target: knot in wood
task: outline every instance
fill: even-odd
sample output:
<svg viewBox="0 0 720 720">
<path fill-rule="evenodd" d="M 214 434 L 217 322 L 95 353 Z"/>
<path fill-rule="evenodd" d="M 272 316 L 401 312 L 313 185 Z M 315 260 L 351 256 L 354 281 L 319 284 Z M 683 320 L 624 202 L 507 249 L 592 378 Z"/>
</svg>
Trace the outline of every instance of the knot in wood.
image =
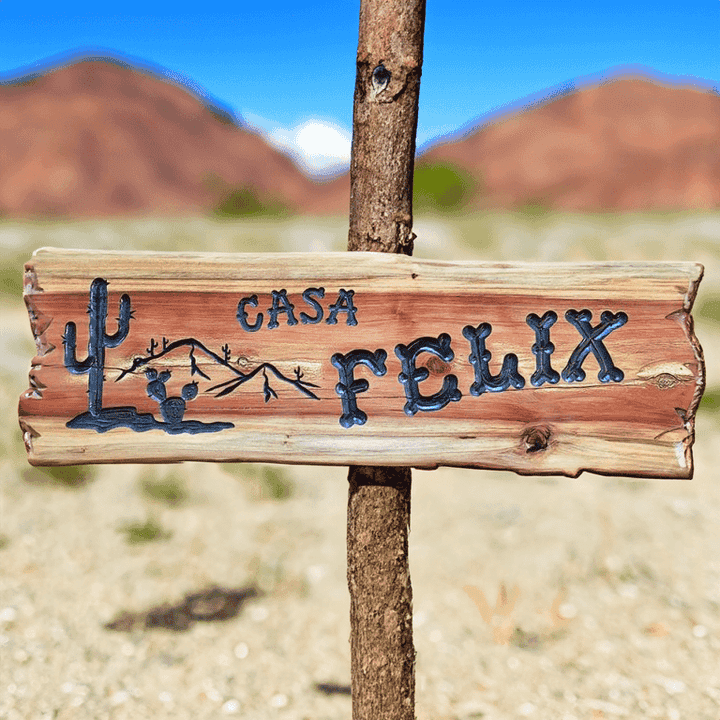
<svg viewBox="0 0 720 720">
<path fill-rule="evenodd" d="M 546 450 L 548 446 L 551 434 L 550 429 L 546 426 L 537 426 L 525 430 L 522 437 L 522 441 L 525 447 L 527 453 L 533 453 Z"/>
<path fill-rule="evenodd" d="M 444 375 L 448 373 L 451 368 L 450 364 L 445 362 L 438 357 L 432 355 L 425 364 L 426 369 L 433 375 Z"/>
<path fill-rule="evenodd" d="M 663 373 L 656 376 L 653 380 L 654 384 L 661 390 L 669 389 L 675 386 L 680 383 L 679 379 L 673 375 L 668 373 Z"/>
<path fill-rule="evenodd" d="M 374 98 L 385 90 L 389 84 L 391 77 L 390 71 L 381 63 L 373 69 L 371 77 L 372 87 L 373 87 L 372 96 Z"/>
</svg>

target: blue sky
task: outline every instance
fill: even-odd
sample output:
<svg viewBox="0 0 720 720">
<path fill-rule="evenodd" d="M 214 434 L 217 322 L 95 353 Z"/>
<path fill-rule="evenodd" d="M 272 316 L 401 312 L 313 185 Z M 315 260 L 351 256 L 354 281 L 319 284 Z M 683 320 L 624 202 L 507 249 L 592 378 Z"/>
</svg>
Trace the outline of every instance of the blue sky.
<svg viewBox="0 0 720 720">
<path fill-rule="evenodd" d="M 154 2 L 92 3 L 79 0 L 29 3 L 25 0 L 0 0 L 0 76 L 29 70 L 45 60 L 78 50 L 116 53 L 176 74 L 230 109 L 282 146 L 299 146 L 313 171 L 313 152 L 319 168 L 346 153 L 351 127 L 359 0 L 318 0 L 259 2 Z M 711 86 L 720 83 L 720 0 L 698 0 L 688 3 L 638 0 L 634 2 L 546 0 L 487 3 L 476 0 L 428 0 L 418 136 L 418 146 L 467 127 L 484 114 L 506 110 L 546 95 L 566 83 L 598 78 L 617 66 L 638 65 L 666 76 L 683 76 L 686 83 L 705 81 Z"/>
</svg>

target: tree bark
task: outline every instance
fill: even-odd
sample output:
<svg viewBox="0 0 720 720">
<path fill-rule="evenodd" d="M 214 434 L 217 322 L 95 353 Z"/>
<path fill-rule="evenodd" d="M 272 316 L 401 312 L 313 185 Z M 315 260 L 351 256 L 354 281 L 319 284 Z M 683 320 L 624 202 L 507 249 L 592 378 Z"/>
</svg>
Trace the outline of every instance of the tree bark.
<svg viewBox="0 0 720 720">
<path fill-rule="evenodd" d="M 412 212 L 413 177 L 426 0 L 361 0 L 352 146 L 349 250 L 413 254 Z M 412 596 L 408 560 L 408 538 L 410 519 L 411 469 L 406 467 L 350 467 L 347 528 L 348 584 L 350 593 L 352 706 L 353 720 L 414 720 L 415 654 L 412 633 Z"/>
<path fill-rule="evenodd" d="M 361 0 L 355 93 L 351 174 L 350 222 L 348 250 L 360 250 L 412 254 L 414 236 L 412 232 L 412 191 L 425 13 L 425 0 Z"/>
<path fill-rule="evenodd" d="M 356 467 L 350 467 L 349 478 L 348 528 L 348 584 L 350 593 L 352 712 L 353 720 L 410 720 L 414 719 L 415 655 L 412 632 L 412 594 L 408 563 L 408 538 L 410 511 L 411 470 L 404 467 Z"/>
</svg>

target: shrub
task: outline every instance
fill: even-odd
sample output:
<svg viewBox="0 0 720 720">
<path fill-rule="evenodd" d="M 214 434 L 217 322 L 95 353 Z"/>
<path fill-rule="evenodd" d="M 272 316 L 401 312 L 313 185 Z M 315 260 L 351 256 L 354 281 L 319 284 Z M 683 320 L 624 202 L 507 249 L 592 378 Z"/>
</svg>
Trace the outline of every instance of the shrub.
<svg viewBox="0 0 720 720">
<path fill-rule="evenodd" d="M 132 523 L 124 525 L 118 528 L 118 531 L 125 533 L 127 542 L 132 545 L 142 544 L 158 540 L 163 540 L 170 537 L 171 533 L 163 530 L 154 518 L 149 518 L 143 523 Z"/>
<path fill-rule="evenodd" d="M 235 218 L 253 216 L 275 216 L 287 214 L 288 208 L 281 202 L 277 200 L 263 201 L 258 195 L 257 191 L 251 187 L 234 189 L 227 193 L 215 208 L 213 213 L 219 218 Z"/>
<path fill-rule="evenodd" d="M 10 262 L 4 263 L 0 266 L 0 294 L 12 296 L 16 298 L 21 296 L 23 291 L 23 280 L 22 265 L 15 263 Z"/>
<path fill-rule="evenodd" d="M 460 168 L 449 163 L 435 163 L 433 164 L 420 164 L 415 170 L 413 183 L 414 187 L 414 205 L 416 209 L 421 210 L 441 212 L 449 212 L 461 210 L 466 206 L 475 187 L 476 182 L 470 175 Z"/>
<path fill-rule="evenodd" d="M 702 397 L 699 407 L 700 410 L 717 416 L 720 411 L 720 387 L 715 387 L 711 388 L 707 388 Z"/>
<path fill-rule="evenodd" d="M 530 219 L 534 218 L 543 217 L 548 214 L 551 210 L 546 200 L 540 197 L 536 197 L 528 200 L 517 208 L 517 212 Z"/>
<path fill-rule="evenodd" d="M 230 474 L 243 479 L 249 481 L 254 499 L 261 500 L 271 499 L 276 500 L 284 500 L 290 498 L 294 491 L 293 481 L 282 467 L 271 465 L 261 465 L 246 463 L 223 463 L 222 468 Z"/>
<path fill-rule="evenodd" d="M 81 488 L 85 486 L 95 478 L 97 474 L 96 468 L 92 466 L 84 466 L 73 465 L 69 466 L 35 467 L 24 468 L 23 473 L 24 480 L 30 483 L 53 485 L 57 487 L 74 488 Z"/>
<path fill-rule="evenodd" d="M 149 474 L 142 478 L 142 493 L 149 499 L 166 504 L 172 507 L 180 505 L 187 501 L 188 495 L 183 478 L 172 472 L 161 479 L 156 479 L 153 474 Z"/>
<path fill-rule="evenodd" d="M 704 298 L 703 302 L 696 307 L 694 314 L 696 316 L 716 323 L 720 323 L 720 296 L 712 296 Z"/>
</svg>

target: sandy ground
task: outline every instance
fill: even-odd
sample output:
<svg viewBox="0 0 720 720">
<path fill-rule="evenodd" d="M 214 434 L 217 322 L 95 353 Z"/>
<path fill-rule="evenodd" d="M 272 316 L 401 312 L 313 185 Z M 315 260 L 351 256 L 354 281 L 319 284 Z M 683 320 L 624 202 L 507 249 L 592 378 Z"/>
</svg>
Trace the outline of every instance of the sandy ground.
<svg viewBox="0 0 720 720">
<path fill-rule="evenodd" d="M 247 718 L 349 718 L 348 695 L 320 693 L 316 684 L 349 685 L 348 598 L 345 582 L 345 472 L 341 469 L 285 468 L 296 492 L 283 501 L 258 498 L 253 486 L 212 465 L 189 464 L 182 469 L 189 500 L 174 509 L 148 499 L 139 489 L 140 466 L 104 468 L 95 480 L 76 490 L 27 480 L 4 468 L 1 623 L 0 716 L 10 720 L 32 718 L 209 718 L 235 714 Z M 410 551 L 417 658 L 417 718 L 561 718 L 642 717 L 716 719 L 720 716 L 720 488 L 713 480 L 718 431 L 702 421 L 697 451 L 698 474 L 693 482 L 619 480 L 586 475 L 576 480 L 521 478 L 503 473 L 444 470 L 415 473 Z M 142 613 L 213 586 L 234 589 L 256 586 L 261 594 L 243 604 L 237 616 L 221 622 L 196 622 L 184 631 L 136 627 L 128 632 L 104 629 L 124 612 Z M 119 527 L 154 515 L 168 538 L 131 547 Z M 493 607 L 504 582 L 510 615 L 496 615 L 487 623 L 474 599 L 480 590 Z"/>
<path fill-rule="evenodd" d="M 195 464 L 156 467 L 153 476 L 187 492 L 176 506 L 153 498 L 142 488 L 149 469 L 134 465 L 97 468 L 91 479 L 73 488 L 25 465 L 16 418 L 17 397 L 25 388 L 31 346 L 26 316 L 20 305 L 6 302 L 1 308 L 0 406 L 6 420 L 0 440 L 0 717 L 9 720 L 243 717 L 249 720 L 333 720 L 350 717 L 349 602 L 345 578 L 346 474 L 344 468 L 281 467 L 273 487 L 258 468 Z M 523 478 L 509 473 L 444 469 L 414 473 L 410 550 L 417 659 L 416 707 L 418 720 L 651 718 L 717 720 L 720 714 L 720 476 L 717 469 L 720 417 L 707 413 L 698 415 L 694 481 L 637 481 L 584 474 L 579 478 Z M 708 362 L 709 385 L 720 386 L 720 327 L 700 324 L 699 332 Z M 157 540 L 131 545 L 124 527 L 151 519 L 161 531 Z M 285 500 L 271 497 L 276 482 L 292 491 Z M 151 610 L 156 623 L 186 628 L 147 627 Z M 258 594 L 242 599 L 241 593 L 250 587 Z M 187 596 L 207 593 L 192 605 Z"/>
</svg>

